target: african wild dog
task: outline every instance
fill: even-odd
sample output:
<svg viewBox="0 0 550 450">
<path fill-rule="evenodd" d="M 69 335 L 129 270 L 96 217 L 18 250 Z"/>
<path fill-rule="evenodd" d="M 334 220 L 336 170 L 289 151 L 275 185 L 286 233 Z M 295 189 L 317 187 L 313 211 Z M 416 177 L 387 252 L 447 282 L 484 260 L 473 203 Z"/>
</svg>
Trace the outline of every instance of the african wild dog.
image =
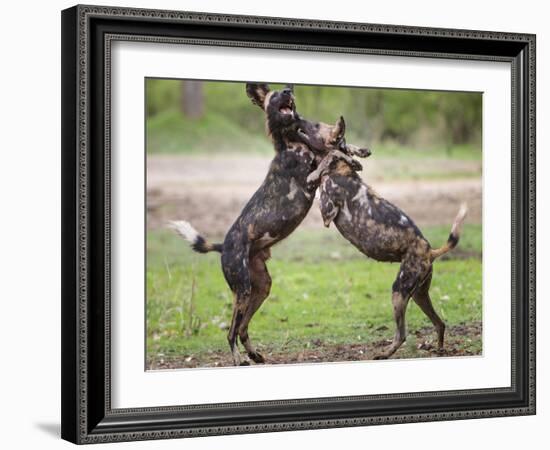
<svg viewBox="0 0 550 450">
<path fill-rule="evenodd" d="M 307 183 L 307 177 L 326 153 L 325 142 L 340 142 L 342 138 L 333 125 L 311 123 L 303 119 L 297 114 L 292 90 L 288 87 L 280 91 L 271 91 L 266 84 L 247 84 L 246 90 L 253 103 L 261 107 L 266 115 L 266 128 L 273 141 L 276 152 L 265 180 L 246 205 L 226 235 L 223 244 L 209 244 L 187 221 L 172 222 L 173 227 L 185 238 L 190 241 L 194 250 L 201 253 L 216 251 L 221 253 L 221 260 L 224 276 L 234 295 L 233 315 L 227 336 L 235 365 L 248 365 L 247 361 L 242 361 L 237 345 L 238 335 L 250 359 L 257 363 L 264 363 L 264 358 L 253 346 L 248 335 L 248 326 L 252 317 L 269 294 L 272 280 L 265 265 L 270 256 L 270 247 L 288 236 L 302 221 L 311 207 L 318 182 Z M 347 155 L 343 155 L 355 170 L 360 170 L 362 166 Z M 350 146 L 349 153 L 361 154 L 361 150 Z"/>
<path fill-rule="evenodd" d="M 325 227 L 329 227 L 332 220 L 341 234 L 364 254 L 378 261 L 389 262 L 400 262 L 401 266 L 392 288 L 392 303 L 397 329 L 392 343 L 384 352 L 376 356 L 376 360 L 390 357 L 402 344 L 406 338 L 405 311 L 411 296 L 435 326 L 438 337 L 438 347 L 442 351 L 444 343 L 445 324 L 434 310 L 429 294 L 434 260 L 453 249 L 458 244 L 461 228 L 467 212 L 466 204 L 462 205 L 454 221 L 446 244 L 439 248 L 433 249 L 412 220 L 400 209 L 388 201 L 380 197 L 371 187 L 367 185 L 345 159 L 336 145 L 307 179 L 317 185 L 320 181 L 320 207 Z M 337 125 L 338 136 L 345 136 L 345 123 L 342 117 Z"/>
</svg>

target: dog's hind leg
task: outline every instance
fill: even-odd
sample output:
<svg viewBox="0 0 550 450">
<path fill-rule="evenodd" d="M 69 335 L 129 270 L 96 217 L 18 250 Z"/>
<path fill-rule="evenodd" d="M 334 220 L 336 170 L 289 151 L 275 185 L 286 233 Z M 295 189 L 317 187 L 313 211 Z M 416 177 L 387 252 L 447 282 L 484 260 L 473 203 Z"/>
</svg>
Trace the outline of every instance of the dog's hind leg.
<svg viewBox="0 0 550 450">
<path fill-rule="evenodd" d="M 443 351 L 444 344 L 445 324 L 434 309 L 429 295 L 429 291 L 432 275 L 431 269 L 429 275 L 419 288 L 413 293 L 413 298 L 415 302 L 427 316 L 435 327 L 438 338 L 438 349 Z"/>
<path fill-rule="evenodd" d="M 235 295 L 233 310 L 233 314 L 229 331 L 227 337 L 230 348 L 232 354 L 233 360 L 235 366 L 244 365 L 248 365 L 248 362 L 242 361 L 240 353 L 237 346 L 237 338 L 238 330 L 243 318 L 244 314 L 244 306 L 246 302 L 239 298 L 238 295 Z"/>
<path fill-rule="evenodd" d="M 406 328 L 405 315 L 408 302 L 413 293 L 420 287 L 424 285 L 425 280 L 429 267 L 429 261 L 425 258 L 420 257 L 415 249 L 405 256 L 403 260 L 397 277 L 392 287 L 392 297 L 393 313 L 396 324 L 396 331 L 392 342 L 388 348 L 380 354 L 375 357 L 375 359 L 386 359 L 393 355 L 397 350 L 406 340 Z"/>
<path fill-rule="evenodd" d="M 392 297 L 393 313 L 396 324 L 396 331 L 392 342 L 389 347 L 379 354 L 374 357 L 374 359 L 386 359 L 393 355 L 397 350 L 406 340 L 406 330 L 405 315 L 407 306 L 410 296 L 394 290 L 392 293 Z"/>
<path fill-rule="evenodd" d="M 238 330 L 238 332 L 241 342 L 245 348 L 250 359 L 256 363 L 261 363 L 265 362 L 263 356 L 255 349 L 250 340 L 248 333 L 248 325 L 253 316 L 268 296 L 270 292 L 272 281 L 266 266 L 265 261 L 269 258 L 270 254 L 268 249 L 261 251 L 251 258 L 249 267 L 252 290 L 251 295 Z"/>
<path fill-rule="evenodd" d="M 225 251 L 222 254 L 222 268 L 226 279 L 234 295 L 233 312 L 231 323 L 227 337 L 235 366 L 249 364 L 242 361 L 237 345 L 237 340 L 238 332 L 251 299 L 251 283 L 249 269 L 250 260 L 249 262 L 248 252 L 249 246 L 240 247 L 236 252 Z"/>
</svg>

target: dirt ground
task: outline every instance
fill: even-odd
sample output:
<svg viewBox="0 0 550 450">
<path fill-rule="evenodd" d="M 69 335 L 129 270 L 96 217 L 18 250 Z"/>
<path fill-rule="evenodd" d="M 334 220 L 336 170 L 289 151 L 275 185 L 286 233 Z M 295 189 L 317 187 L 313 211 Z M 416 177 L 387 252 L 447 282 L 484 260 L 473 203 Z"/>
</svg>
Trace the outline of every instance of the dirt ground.
<svg viewBox="0 0 550 450">
<path fill-rule="evenodd" d="M 469 341 L 481 341 L 482 329 L 481 322 L 466 324 L 447 328 L 445 349 L 440 352 L 436 349 L 434 328 L 422 328 L 410 334 L 407 341 L 391 359 L 470 356 L 479 355 L 479 349 L 469 348 Z M 318 339 L 311 341 L 309 348 L 297 351 L 292 351 L 283 349 L 275 350 L 263 347 L 260 351 L 266 359 L 266 364 L 318 363 L 324 362 L 372 360 L 374 356 L 382 351 L 392 341 L 386 340 L 381 340 L 366 344 L 357 343 L 349 344 L 329 345 Z M 175 358 L 156 358 L 148 361 L 147 366 L 148 370 L 207 367 L 221 367 L 232 366 L 232 359 L 229 349 L 225 351 L 213 351 L 187 355 Z"/>
<path fill-rule="evenodd" d="M 215 156 L 211 158 L 194 156 L 155 156 L 147 157 L 147 215 L 149 228 L 162 228 L 170 220 L 189 220 L 199 230 L 209 236 L 223 236 L 253 193 L 262 182 L 268 169 L 270 158 L 263 156 Z M 384 175 L 389 170 L 388 165 L 396 162 L 373 159 L 365 163 L 362 175 L 377 192 L 407 212 L 419 226 L 451 224 L 462 201 L 467 201 L 469 209 L 468 223 L 481 223 L 482 182 L 480 177 L 453 179 L 388 181 Z M 411 160 L 406 163 L 421 165 L 443 175 L 447 173 L 475 172 L 479 165 L 477 161 Z M 323 228 L 318 205 L 316 203 L 300 227 Z"/>
</svg>

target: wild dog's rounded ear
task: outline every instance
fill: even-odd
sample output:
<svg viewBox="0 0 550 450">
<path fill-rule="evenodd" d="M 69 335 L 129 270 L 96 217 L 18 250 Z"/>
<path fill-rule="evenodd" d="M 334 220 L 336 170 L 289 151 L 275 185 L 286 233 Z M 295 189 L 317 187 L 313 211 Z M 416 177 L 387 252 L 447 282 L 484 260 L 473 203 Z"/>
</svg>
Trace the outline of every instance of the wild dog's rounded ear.
<svg viewBox="0 0 550 450">
<path fill-rule="evenodd" d="M 344 137 L 346 129 L 345 121 L 343 117 L 344 116 L 340 116 L 333 129 L 331 135 L 332 133 L 332 139 L 336 141 L 340 140 Z"/>
<path fill-rule="evenodd" d="M 246 92 L 248 96 L 252 101 L 255 104 L 264 109 L 264 103 L 266 96 L 270 90 L 268 84 L 263 83 L 259 84 L 255 83 L 246 83 Z"/>
<path fill-rule="evenodd" d="M 286 84 L 286 86 L 284 86 L 288 89 L 290 89 L 293 93 L 294 91 L 294 85 L 292 84 Z"/>
</svg>

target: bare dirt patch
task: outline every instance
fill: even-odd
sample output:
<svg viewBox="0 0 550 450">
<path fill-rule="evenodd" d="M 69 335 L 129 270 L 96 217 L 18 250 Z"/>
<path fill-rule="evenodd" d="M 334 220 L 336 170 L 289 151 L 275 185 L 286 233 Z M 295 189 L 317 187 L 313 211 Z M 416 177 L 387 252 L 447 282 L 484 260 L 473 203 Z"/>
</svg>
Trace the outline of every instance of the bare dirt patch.
<svg viewBox="0 0 550 450">
<path fill-rule="evenodd" d="M 435 334 L 432 328 L 423 328 L 410 332 L 408 340 L 391 359 L 473 356 L 481 354 L 481 346 L 471 344 L 476 342 L 481 343 L 482 326 L 481 322 L 475 322 L 448 327 L 446 334 L 446 342 L 444 351 L 438 351 L 435 340 Z M 275 349 L 267 347 L 261 348 L 261 352 L 265 358 L 267 364 L 323 363 L 330 362 L 357 361 L 371 360 L 389 344 L 390 340 L 382 339 L 366 344 L 361 343 L 328 345 L 318 338 L 307 343 L 307 348 L 296 350 Z M 148 370 L 212 367 L 221 367 L 232 366 L 232 359 L 228 348 L 227 351 L 209 351 L 169 358 L 165 357 L 158 357 L 148 360 L 147 366 Z"/>
<path fill-rule="evenodd" d="M 217 156 L 211 157 L 183 156 L 149 156 L 147 162 L 147 224 L 149 228 L 162 228 L 169 220 L 182 219 L 191 221 L 196 228 L 209 236 L 223 236 L 265 177 L 271 158 L 263 156 Z M 461 202 L 466 201 L 469 207 L 468 223 L 481 223 L 481 200 L 482 186 L 480 177 L 456 179 L 388 181 L 383 174 L 388 171 L 388 161 L 377 161 L 373 159 L 364 164 L 365 168 L 362 175 L 382 196 L 393 202 L 407 212 L 419 226 L 451 224 Z M 444 177 L 446 173 L 477 173 L 479 163 L 474 161 L 412 161 L 406 162 L 411 165 L 428 164 Z M 316 202 L 301 226 L 308 228 L 322 228 L 322 219 Z"/>
</svg>

